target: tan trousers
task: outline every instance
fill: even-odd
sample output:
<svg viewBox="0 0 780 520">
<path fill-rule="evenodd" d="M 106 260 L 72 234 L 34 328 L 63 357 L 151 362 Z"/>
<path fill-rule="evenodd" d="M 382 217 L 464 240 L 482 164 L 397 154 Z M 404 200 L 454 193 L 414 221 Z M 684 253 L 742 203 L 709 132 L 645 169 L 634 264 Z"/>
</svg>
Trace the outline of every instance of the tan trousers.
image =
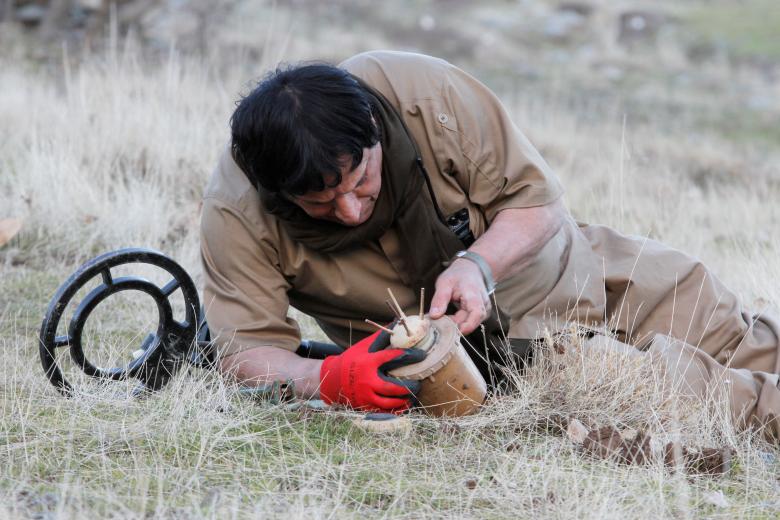
<svg viewBox="0 0 780 520">
<path fill-rule="evenodd" d="M 727 399 L 734 424 L 741 429 L 750 427 L 759 430 L 769 439 L 775 441 L 780 440 L 780 390 L 778 386 L 780 375 L 763 371 L 752 371 L 746 368 L 726 368 L 702 350 L 669 336 L 657 334 L 644 352 L 632 346 L 604 336 L 598 335 L 585 342 L 584 348 L 618 352 L 642 358 L 664 373 L 678 396 L 701 398 L 703 402 L 713 397 Z"/>
<path fill-rule="evenodd" d="M 743 310 L 737 296 L 726 288 L 700 261 L 657 242 L 637 237 L 627 237 L 608 228 L 597 226 L 585 226 L 580 229 L 592 245 L 593 251 L 603 259 L 604 271 L 606 315 L 609 328 L 617 333 L 619 339 L 647 352 L 652 357 L 664 359 L 672 377 L 683 391 L 702 396 L 719 384 L 726 388 L 734 421 L 740 427 L 762 428 L 768 437 L 780 440 L 780 322 L 768 315 L 753 315 Z"/>
<path fill-rule="evenodd" d="M 513 338 L 539 338 L 542 331 L 559 331 L 572 323 L 609 329 L 622 342 L 644 351 L 651 350 L 670 359 L 669 366 L 676 367 L 675 377 L 687 381 L 688 388 L 700 394 L 721 378 L 730 382 L 733 415 L 740 425 L 764 426 L 770 434 L 780 438 L 780 392 L 777 375 L 780 371 L 780 323 L 768 315 L 753 315 L 744 311 L 737 296 L 723 285 L 711 271 L 695 258 L 648 238 L 624 235 L 608 227 L 578 223 L 569 219 L 554 238 L 547 244 L 537 259 L 496 293 L 499 305 L 511 310 L 513 318 L 508 337 Z"/>
</svg>

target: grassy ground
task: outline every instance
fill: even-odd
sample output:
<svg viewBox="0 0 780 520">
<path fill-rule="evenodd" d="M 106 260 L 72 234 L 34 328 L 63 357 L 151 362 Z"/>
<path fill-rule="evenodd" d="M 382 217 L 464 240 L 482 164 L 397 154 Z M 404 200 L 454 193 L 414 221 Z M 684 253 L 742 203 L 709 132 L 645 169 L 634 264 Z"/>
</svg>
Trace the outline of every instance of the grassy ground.
<svg viewBox="0 0 780 520">
<path fill-rule="evenodd" d="M 478 416 L 441 422 L 415 413 L 409 433 L 372 436 L 352 426 L 353 413 L 288 408 L 245 396 L 217 375 L 195 371 L 179 376 L 163 393 L 146 400 L 127 399 L 128 386 L 91 386 L 75 399 L 64 400 L 47 384 L 37 358 L 37 328 L 49 298 L 75 266 L 99 252 L 125 246 L 155 247 L 174 257 L 199 281 L 197 225 L 199 194 L 227 138 L 226 123 L 238 91 L 279 57 L 323 56 L 337 59 L 371 46 L 402 46 L 395 38 L 411 41 L 421 50 L 449 58 L 490 83 L 564 181 L 568 205 L 577 218 L 652 236 L 703 258 L 754 310 L 780 309 L 780 168 L 780 151 L 773 98 L 779 84 L 764 72 L 771 52 L 738 43 L 755 30 L 728 23 L 729 3 L 706 3 L 711 9 L 672 12 L 690 30 L 716 30 L 729 54 L 700 62 L 685 56 L 684 38 L 629 52 L 611 44 L 597 47 L 596 57 L 577 51 L 579 43 L 540 42 L 524 36 L 533 13 L 511 11 L 506 2 L 482 3 L 461 41 L 471 42 L 468 53 L 441 40 L 471 3 L 456 3 L 450 20 L 433 2 L 410 3 L 397 20 L 384 8 L 362 13 L 352 32 L 340 30 L 338 15 L 324 26 L 278 5 L 275 21 L 290 30 L 271 33 L 260 52 L 247 52 L 234 61 L 176 55 L 151 60 L 121 42 L 94 56 L 27 61 L 8 51 L 0 59 L 0 121 L 0 217 L 23 217 L 23 232 L 0 250 L 0 411 L 0 516 L 47 518 L 95 516 L 161 518 L 273 516 L 312 517 L 405 517 L 776 518 L 780 511 L 780 451 L 754 435 L 733 431 L 716 408 L 703 410 L 670 398 L 665 389 L 647 385 L 648 375 L 618 359 L 587 364 L 576 349 L 552 365 L 540 363 L 516 383 L 512 395 L 492 399 Z M 560 416 L 651 432 L 655 454 L 671 439 L 693 446 L 731 446 L 735 451 L 733 471 L 725 477 L 688 475 L 656 461 L 645 466 L 628 466 L 588 456 L 549 422 Z M 124 360 L 154 325 L 154 315 L 137 300 L 125 297 L 101 310 L 87 330 L 102 364 Z M 228 43 L 262 28 L 251 9 L 234 13 L 245 25 Z M 436 34 L 415 40 L 421 15 L 436 13 Z M 493 44 L 476 37 L 492 26 Z M 304 335 L 320 334 L 304 320 Z M 716 18 L 734 32 L 717 30 Z M 770 20 L 751 11 L 750 20 Z"/>
<path fill-rule="evenodd" d="M 621 361 L 614 366 L 570 353 L 563 369 L 539 364 L 520 380 L 513 395 L 492 399 L 479 415 L 457 420 L 436 420 L 415 413 L 410 432 L 382 435 L 368 434 L 352 425 L 353 413 L 295 409 L 244 396 L 216 375 L 199 371 L 178 377 L 165 391 L 146 400 L 131 400 L 126 386 L 92 387 L 66 402 L 45 383 L 35 357 L 35 327 L 42 305 L 6 298 L 5 305 L 27 311 L 5 316 L 2 336 L 4 381 L 2 387 L 2 514 L 12 517 L 77 517 L 85 515 L 107 517 L 201 518 L 281 515 L 299 517 L 356 517 L 368 514 L 395 517 L 531 517 L 542 515 L 579 518 L 672 517 L 774 517 L 778 511 L 777 450 L 752 436 L 733 432 L 718 414 L 691 409 L 646 384 L 647 376 Z M 736 450 L 734 466 L 728 477 L 692 475 L 667 467 L 658 459 L 645 466 L 628 466 L 586 455 L 550 422 L 560 416 L 652 432 L 654 454 L 669 440 L 680 440 L 687 445 L 728 445 Z M 127 326 L 145 330 L 135 314 L 122 315 L 128 307 L 113 307 L 122 324 L 114 332 L 120 337 Z M 39 302 L 49 277 L 36 287 L 36 277 L 26 273 L 18 279 L 29 281 L 25 294 Z"/>
</svg>

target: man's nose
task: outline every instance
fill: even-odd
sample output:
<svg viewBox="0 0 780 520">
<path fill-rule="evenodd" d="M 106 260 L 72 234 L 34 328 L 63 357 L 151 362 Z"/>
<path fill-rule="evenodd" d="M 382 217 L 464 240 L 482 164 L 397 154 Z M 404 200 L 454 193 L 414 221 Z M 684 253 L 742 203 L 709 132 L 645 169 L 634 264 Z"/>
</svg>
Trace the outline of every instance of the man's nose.
<svg viewBox="0 0 780 520">
<path fill-rule="evenodd" d="M 347 225 L 356 224 L 359 220 L 361 208 L 361 204 L 357 197 L 352 193 L 347 193 L 336 198 L 335 215 L 340 221 Z"/>
</svg>

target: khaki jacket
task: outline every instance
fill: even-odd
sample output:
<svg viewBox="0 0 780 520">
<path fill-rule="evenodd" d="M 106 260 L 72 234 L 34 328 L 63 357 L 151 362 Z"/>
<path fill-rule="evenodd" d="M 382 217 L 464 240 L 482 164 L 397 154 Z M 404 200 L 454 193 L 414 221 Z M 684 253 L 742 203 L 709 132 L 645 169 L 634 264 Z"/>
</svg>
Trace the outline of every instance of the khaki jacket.
<svg viewBox="0 0 780 520">
<path fill-rule="evenodd" d="M 419 288 L 409 286 L 397 233 L 391 229 L 377 241 L 343 254 L 322 254 L 291 240 L 275 217 L 264 212 L 257 193 L 226 151 L 222 156 L 205 192 L 201 226 L 201 243 L 205 280 L 204 295 L 208 324 L 217 335 L 221 353 L 233 353 L 252 346 L 269 345 L 295 350 L 301 340 L 297 324 L 287 316 L 288 304 L 316 318 L 328 336 L 343 346 L 371 331 L 364 318 L 386 323 L 392 319 L 384 303 L 389 287 L 407 312 L 417 308 Z M 359 54 L 340 65 L 381 92 L 398 110 L 416 142 L 429 175 L 437 201 L 446 216 L 467 207 L 473 233 L 478 238 L 501 209 L 530 207 L 547 204 L 559 198 L 563 191 L 553 172 L 518 128 L 494 94 L 470 75 L 442 60 L 417 54 L 384 51 Z M 498 293 L 498 301 L 511 316 L 518 316 L 530 307 L 504 290 L 518 284 L 504 283 Z M 554 266 L 545 276 L 528 278 L 538 302 L 559 274 Z M 540 254 L 540 261 L 554 265 L 560 261 L 560 244 Z"/>
</svg>

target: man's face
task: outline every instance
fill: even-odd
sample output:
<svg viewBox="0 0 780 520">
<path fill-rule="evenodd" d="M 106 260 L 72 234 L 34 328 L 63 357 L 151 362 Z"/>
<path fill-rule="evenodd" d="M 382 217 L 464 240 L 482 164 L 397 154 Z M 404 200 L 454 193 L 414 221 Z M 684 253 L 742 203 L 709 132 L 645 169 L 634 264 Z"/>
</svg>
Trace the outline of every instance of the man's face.
<svg viewBox="0 0 780 520">
<path fill-rule="evenodd" d="M 346 226 L 356 226 L 365 222 L 372 215 L 381 186 L 381 176 L 382 154 L 381 144 L 377 143 L 374 147 L 364 149 L 362 162 L 350 171 L 346 166 L 341 170 L 342 180 L 337 186 L 320 191 L 311 191 L 298 196 L 290 196 L 291 200 L 305 211 L 310 217 L 336 222 Z M 325 178 L 326 185 L 334 179 Z M 347 161 L 350 166 L 352 161 Z"/>
</svg>

